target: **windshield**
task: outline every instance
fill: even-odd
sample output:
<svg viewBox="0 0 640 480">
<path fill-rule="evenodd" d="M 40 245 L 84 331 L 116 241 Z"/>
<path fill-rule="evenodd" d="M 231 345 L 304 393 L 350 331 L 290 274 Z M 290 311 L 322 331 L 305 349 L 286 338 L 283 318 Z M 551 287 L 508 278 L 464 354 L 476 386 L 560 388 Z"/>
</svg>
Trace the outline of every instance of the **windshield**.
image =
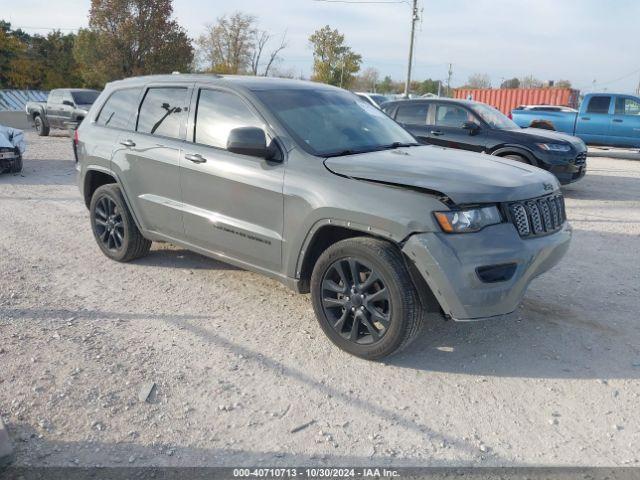
<svg viewBox="0 0 640 480">
<path fill-rule="evenodd" d="M 258 97 L 278 119 L 304 150 L 316 156 L 336 156 L 418 144 L 411 135 L 381 111 L 348 92 L 323 88 L 316 89 L 294 89 L 255 91 Z"/>
<path fill-rule="evenodd" d="M 483 120 L 493 128 L 503 130 L 519 129 L 518 125 L 498 110 L 483 104 L 473 104 L 471 107 Z"/>
<path fill-rule="evenodd" d="M 77 91 L 73 92 L 70 92 L 76 105 L 92 105 L 100 94 L 100 92 L 94 91 Z"/>
</svg>

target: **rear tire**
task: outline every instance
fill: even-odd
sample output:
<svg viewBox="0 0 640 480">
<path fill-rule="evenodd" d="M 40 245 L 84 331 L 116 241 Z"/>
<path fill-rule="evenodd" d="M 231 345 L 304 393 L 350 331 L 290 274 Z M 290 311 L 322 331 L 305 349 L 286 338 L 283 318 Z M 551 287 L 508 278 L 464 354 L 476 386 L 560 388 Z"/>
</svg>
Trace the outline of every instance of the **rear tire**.
<svg viewBox="0 0 640 480">
<path fill-rule="evenodd" d="M 367 237 L 355 237 L 337 242 L 323 252 L 316 263 L 311 278 L 311 291 L 314 310 L 321 328 L 333 343 L 346 352 L 364 359 L 376 360 L 400 351 L 416 338 L 422 327 L 424 317 L 418 294 L 407 268 L 402 254 L 396 246 L 386 241 Z"/>
<path fill-rule="evenodd" d="M 149 251 L 152 242 L 143 237 L 136 225 L 123 197 L 121 190 L 116 184 L 108 184 L 97 188 L 91 199 L 90 206 L 90 213 L 92 230 L 99 247 L 106 256 L 116 261 L 127 262 L 146 255 Z"/>
<path fill-rule="evenodd" d="M 49 126 L 45 124 L 40 115 L 35 115 L 34 120 L 35 128 L 39 136 L 48 136 L 50 132 L 50 130 Z"/>
</svg>

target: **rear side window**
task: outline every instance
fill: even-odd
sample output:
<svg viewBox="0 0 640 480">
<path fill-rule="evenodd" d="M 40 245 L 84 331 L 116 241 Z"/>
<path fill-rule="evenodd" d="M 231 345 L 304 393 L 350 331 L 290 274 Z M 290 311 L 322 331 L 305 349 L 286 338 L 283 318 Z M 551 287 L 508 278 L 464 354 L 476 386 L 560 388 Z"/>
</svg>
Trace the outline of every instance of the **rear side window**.
<svg viewBox="0 0 640 480">
<path fill-rule="evenodd" d="M 426 123 L 428 108 L 428 104 L 408 104 L 399 106 L 395 118 L 397 122 L 412 125 L 425 125 Z"/>
<path fill-rule="evenodd" d="M 197 108 L 194 137 L 194 142 L 218 148 L 226 149 L 229 133 L 233 128 L 252 126 L 262 128 L 263 124 L 237 95 L 224 91 L 204 89 L 200 91 Z"/>
<path fill-rule="evenodd" d="M 116 91 L 111 94 L 103 106 L 96 120 L 96 124 L 108 127 L 123 129 L 127 128 L 130 120 L 137 110 L 140 88 L 131 88 Z"/>
<path fill-rule="evenodd" d="M 593 96 L 590 100 L 587 109 L 587 113 L 603 114 L 607 114 L 609 109 L 611 98 L 610 96 Z"/>
<path fill-rule="evenodd" d="M 141 105 L 137 125 L 137 131 L 143 133 L 174 138 L 180 138 L 180 129 L 188 111 L 187 100 L 187 88 L 181 87 L 156 87 L 148 90 Z"/>
<path fill-rule="evenodd" d="M 640 103 L 638 100 L 631 98 L 618 97 L 616 100 L 615 114 L 620 115 L 640 115 Z"/>
<path fill-rule="evenodd" d="M 439 126 L 454 127 L 461 128 L 465 122 L 474 120 L 473 118 L 466 109 L 453 105 L 438 105 L 436 115 L 436 125 Z"/>
</svg>

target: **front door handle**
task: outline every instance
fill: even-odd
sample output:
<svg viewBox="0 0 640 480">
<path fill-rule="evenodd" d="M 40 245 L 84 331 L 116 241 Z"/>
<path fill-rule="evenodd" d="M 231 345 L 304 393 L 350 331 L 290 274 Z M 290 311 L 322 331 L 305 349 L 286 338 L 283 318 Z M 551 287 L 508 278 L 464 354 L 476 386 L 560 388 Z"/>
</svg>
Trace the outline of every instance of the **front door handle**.
<svg viewBox="0 0 640 480">
<path fill-rule="evenodd" d="M 442 131 L 436 130 L 434 131 L 430 131 L 430 135 L 431 134 L 435 136 L 440 136 L 444 134 Z"/>
<path fill-rule="evenodd" d="M 134 147 L 137 145 L 132 140 L 128 139 L 121 142 L 119 143 L 122 145 L 128 148 Z"/>
<path fill-rule="evenodd" d="M 205 163 L 206 161 L 206 157 L 205 159 L 202 155 L 195 153 L 197 154 L 185 154 L 185 159 L 195 163 Z"/>
<path fill-rule="evenodd" d="M 623 120 L 621 119 L 613 119 L 613 122 L 622 123 L 623 123 Z"/>
<path fill-rule="evenodd" d="M 583 120 L 589 121 L 590 119 L 590 117 L 581 117 L 582 121 Z"/>
</svg>

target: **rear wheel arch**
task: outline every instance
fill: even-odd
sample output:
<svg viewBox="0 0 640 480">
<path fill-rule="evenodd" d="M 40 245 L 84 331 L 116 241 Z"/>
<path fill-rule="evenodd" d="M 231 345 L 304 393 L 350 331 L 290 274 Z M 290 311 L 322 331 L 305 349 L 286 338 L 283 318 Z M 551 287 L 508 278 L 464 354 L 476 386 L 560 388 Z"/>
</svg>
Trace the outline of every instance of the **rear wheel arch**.
<svg viewBox="0 0 640 480">
<path fill-rule="evenodd" d="M 109 173 L 100 170 L 92 169 L 86 172 L 84 180 L 83 190 L 83 194 L 85 205 L 89 208 L 93 195 L 98 188 L 106 184 L 119 184 L 115 176 Z"/>
</svg>

